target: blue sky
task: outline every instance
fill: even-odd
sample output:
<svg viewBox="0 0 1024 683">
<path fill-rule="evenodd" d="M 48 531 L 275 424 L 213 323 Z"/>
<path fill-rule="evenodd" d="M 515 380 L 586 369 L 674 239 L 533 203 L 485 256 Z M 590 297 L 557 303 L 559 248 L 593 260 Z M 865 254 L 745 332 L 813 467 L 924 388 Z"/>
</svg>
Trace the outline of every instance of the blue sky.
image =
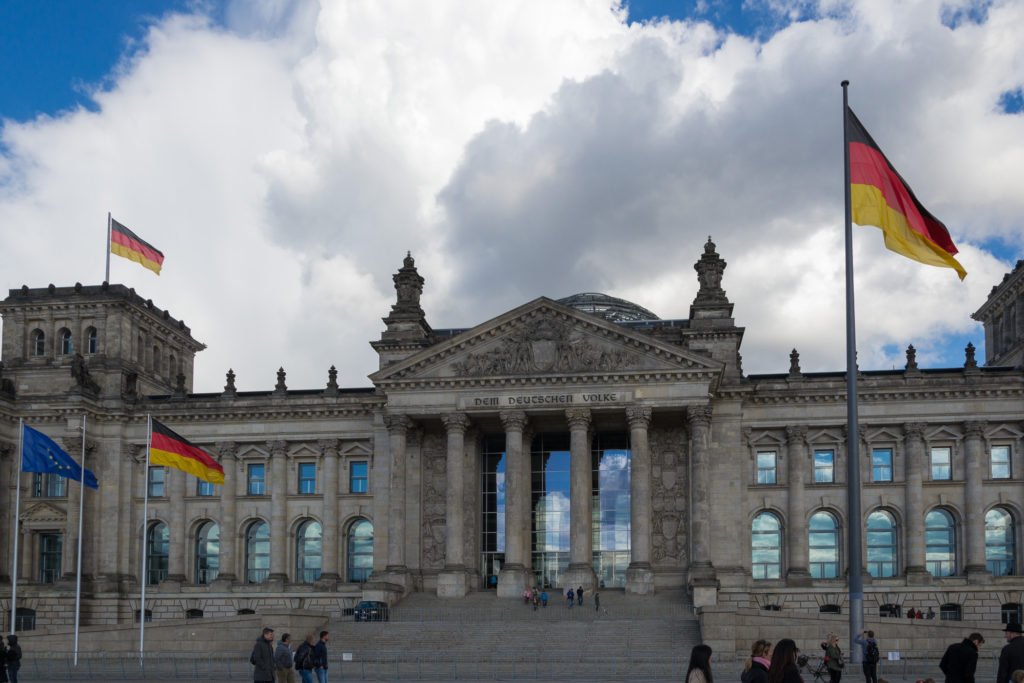
<svg viewBox="0 0 1024 683">
<path fill-rule="evenodd" d="M 631 1 L 629 25 L 617 21 L 611 0 L 522 0 L 514 5 L 438 0 L 410 7 L 405 0 L 136 0 L 0 2 L 0 224 L 31 228 L 0 233 L 0 249 L 10 255 L 0 288 L 101 281 L 104 267 L 97 254 L 107 211 L 167 254 L 161 277 L 115 258 L 110 275 L 187 321 L 208 348 L 197 360 L 196 389 L 220 390 L 227 367 L 235 368 L 240 389 L 267 389 L 285 365 L 292 388 L 319 386 L 333 363 L 347 386 L 363 386 L 376 361 L 369 347 L 393 298 L 391 275 L 411 249 L 426 280 L 423 304 L 434 327 L 468 327 L 537 297 L 599 290 L 637 302 L 665 318 L 685 318 L 697 284 L 691 268 L 710 233 L 729 265 L 723 281 L 745 333 L 744 370 L 752 373 L 788 371 L 789 350 L 798 348 L 806 372 L 842 369 L 840 79 L 849 78 L 855 111 L 925 204 L 949 226 L 969 274 L 961 284 L 950 271 L 920 266 L 884 250 L 876 228 L 857 228 L 858 342 L 865 369 L 899 367 L 911 342 L 922 367 L 959 366 L 967 342 L 983 347 L 981 328 L 968 317 L 1024 251 L 1024 204 L 1017 179 L 1024 176 L 1024 47 L 1005 27 L 1024 24 L 1024 7 L 1012 0 L 925 0 L 881 5 L 870 0 Z M 239 339 L 260 338 L 239 355 Z"/>
</svg>

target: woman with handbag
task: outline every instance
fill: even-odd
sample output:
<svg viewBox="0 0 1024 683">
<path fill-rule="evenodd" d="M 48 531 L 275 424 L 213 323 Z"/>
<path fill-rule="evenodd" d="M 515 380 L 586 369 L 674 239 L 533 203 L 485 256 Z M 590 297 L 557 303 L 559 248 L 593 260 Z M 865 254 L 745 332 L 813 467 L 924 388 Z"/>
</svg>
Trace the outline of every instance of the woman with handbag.
<svg viewBox="0 0 1024 683">
<path fill-rule="evenodd" d="M 844 665 L 844 661 L 841 649 L 839 648 L 837 635 L 833 632 L 829 632 L 827 638 L 826 649 L 825 653 L 826 657 L 826 665 L 830 675 L 830 683 L 840 683 L 841 676 Z"/>
</svg>

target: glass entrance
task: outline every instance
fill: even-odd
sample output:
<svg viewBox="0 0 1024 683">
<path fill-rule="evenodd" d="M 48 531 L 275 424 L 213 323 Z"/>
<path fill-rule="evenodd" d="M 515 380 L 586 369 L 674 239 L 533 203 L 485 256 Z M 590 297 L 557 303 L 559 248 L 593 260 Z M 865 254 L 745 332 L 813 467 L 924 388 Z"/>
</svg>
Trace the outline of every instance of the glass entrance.
<svg viewBox="0 0 1024 683">
<path fill-rule="evenodd" d="M 569 434 L 542 434 L 534 439 L 531 451 L 531 468 L 532 564 L 538 585 L 544 588 L 560 584 L 559 579 L 567 568 L 570 560 L 570 463 Z"/>
</svg>

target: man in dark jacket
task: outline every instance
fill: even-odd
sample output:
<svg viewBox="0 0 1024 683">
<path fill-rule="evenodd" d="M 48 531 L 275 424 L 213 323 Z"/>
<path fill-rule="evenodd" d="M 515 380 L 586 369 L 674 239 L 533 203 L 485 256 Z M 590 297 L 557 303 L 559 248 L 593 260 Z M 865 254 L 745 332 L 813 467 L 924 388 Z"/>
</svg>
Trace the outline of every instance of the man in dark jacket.
<svg viewBox="0 0 1024 683">
<path fill-rule="evenodd" d="M 289 633 L 284 633 L 275 650 L 274 655 L 274 664 L 278 683 L 295 683 L 295 672 L 293 666 L 293 654 L 290 646 L 291 636 Z"/>
<path fill-rule="evenodd" d="M 940 662 L 940 668 L 945 675 L 945 683 L 975 683 L 975 674 L 977 663 L 979 646 L 985 642 L 980 633 L 972 633 L 960 643 L 953 644 L 948 647 Z"/>
<path fill-rule="evenodd" d="M 273 642 L 274 630 L 268 627 L 263 629 L 261 637 L 257 639 L 250 657 L 250 662 L 254 667 L 254 683 L 272 683 L 274 679 L 274 653 Z"/>
<path fill-rule="evenodd" d="M 12 683 L 18 683 L 18 674 L 22 657 L 22 651 L 18 641 L 17 635 L 12 634 L 7 637 L 8 643 L 8 647 L 6 655 L 7 672 L 8 680 Z"/>
<path fill-rule="evenodd" d="M 1014 671 L 1024 668 L 1024 637 L 1022 637 L 1022 628 L 1020 623 L 1014 621 L 1007 624 L 1004 631 L 1007 643 L 1002 649 L 1000 656 L 996 683 L 1009 683 L 1010 678 Z"/>
<path fill-rule="evenodd" d="M 326 645 L 329 638 L 329 631 L 321 631 L 319 639 L 314 648 L 315 665 L 314 666 L 314 673 L 317 679 L 318 683 L 327 683 L 328 657 Z"/>
</svg>

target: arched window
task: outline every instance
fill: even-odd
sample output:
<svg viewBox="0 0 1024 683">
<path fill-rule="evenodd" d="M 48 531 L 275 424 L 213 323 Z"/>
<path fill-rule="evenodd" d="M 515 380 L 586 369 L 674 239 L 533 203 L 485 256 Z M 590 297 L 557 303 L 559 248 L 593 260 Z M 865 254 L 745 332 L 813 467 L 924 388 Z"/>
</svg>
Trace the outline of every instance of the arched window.
<svg viewBox="0 0 1024 683">
<path fill-rule="evenodd" d="M 204 610 L 200 609 L 193 608 L 186 611 L 186 618 L 189 619 L 203 618 L 204 614 Z"/>
<path fill-rule="evenodd" d="M 15 623 L 13 631 L 26 631 L 35 630 L 36 618 L 36 613 L 34 609 L 22 607 L 17 607 L 15 611 Z"/>
<path fill-rule="evenodd" d="M 835 519 L 831 514 L 824 512 L 817 512 L 811 518 L 809 524 L 809 565 L 811 576 L 818 579 L 837 578 L 839 574 L 839 535 L 838 526 Z"/>
<path fill-rule="evenodd" d="M 268 523 L 258 521 L 251 524 L 248 528 L 246 535 L 246 582 L 255 584 L 262 583 L 266 580 L 269 574 L 270 540 Z"/>
<path fill-rule="evenodd" d="M 32 333 L 32 355 L 37 356 L 41 356 L 45 355 L 45 341 L 46 335 L 41 329 L 35 329 Z"/>
<path fill-rule="evenodd" d="M 242 608 L 237 611 L 238 616 L 252 615 L 256 614 L 255 610 L 247 608 Z"/>
<path fill-rule="evenodd" d="M 954 520 L 951 514 L 945 510 L 940 508 L 931 511 L 927 516 L 925 521 L 926 529 L 926 568 L 932 576 L 939 577 L 951 576 L 955 574 L 957 562 L 956 553 L 956 536 Z"/>
<path fill-rule="evenodd" d="M 347 581 L 360 583 L 366 581 L 372 572 L 373 562 L 373 524 L 366 519 L 358 519 L 349 526 L 347 548 Z"/>
<path fill-rule="evenodd" d="M 152 359 L 153 366 L 152 369 L 155 374 L 160 374 L 161 370 L 161 366 L 160 351 L 159 347 L 154 345 L 152 351 L 153 352 Z"/>
<path fill-rule="evenodd" d="M 147 532 L 147 575 L 146 579 L 148 584 L 154 585 L 166 578 L 168 571 L 169 549 L 169 529 L 162 521 L 151 524 Z"/>
<path fill-rule="evenodd" d="M 175 357 L 173 353 L 169 355 L 168 366 L 168 377 L 172 379 L 176 379 L 177 370 Z"/>
<path fill-rule="evenodd" d="M 892 515 L 884 511 L 875 511 L 870 514 L 867 520 L 867 568 L 869 575 L 876 578 L 896 577 L 898 568 L 897 553 L 896 523 Z"/>
<path fill-rule="evenodd" d="M 60 343 L 60 355 L 72 355 L 72 334 L 70 330 L 66 328 L 62 328 L 59 332 L 58 335 Z"/>
<path fill-rule="evenodd" d="M 145 622 L 148 623 L 152 622 L 152 612 L 150 609 L 146 609 L 144 613 Z M 135 610 L 134 617 L 135 623 L 139 623 L 139 610 Z"/>
<path fill-rule="evenodd" d="M 296 535 L 296 572 L 295 577 L 296 583 L 311 584 L 320 577 L 322 569 L 322 529 L 320 523 L 313 520 L 308 520 L 301 525 Z"/>
<path fill-rule="evenodd" d="M 994 576 L 1008 576 L 1015 575 L 1015 560 L 1016 556 L 1013 518 L 1009 512 L 1001 508 L 993 508 L 985 514 L 986 564 L 987 568 Z"/>
<path fill-rule="evenodd" d="M 87 353 L 94 354 L 98 352 L 98 334 L 95 327 L 88 327 L 86 331 Z"/>
<path fill-rule="evenodd" d="M 205 522 L 200 527 L 196 536 L 195 558 L 196 562 L 195 571 L 195 584 L 208 584 L 218 577 L 219 565 L 219 526 L 212 522 Z"/>
<path fill-rule="evenodd" d="M 819 613 L 836 614 L 841 614 L 841 606 L 836 604 L 824 604 L 819 607 Z"/>
<path fill-rule="evenodd" d="M 1001 623 L 1008 623 L 1012 622 L 1021 623 L 1024 619 L 1024 612 L 1021 603 L 1005 603 L 1001 605 Z"/>
<path fill-rule="evenodd" d="M 947 603 L 940 606 L 940 620 L 958 621 L 962 621 L 962 609 L 961 605 L 954 603 Z"/>
<path fill-rule="evenodd" d="M 781 525 L 778 518 L 772 513 L 762 512 L 753 520 L 751 546 L 752 562 L 751 571 L 754 579 L 777 579 L 781 577 Z"/>
</svg>

